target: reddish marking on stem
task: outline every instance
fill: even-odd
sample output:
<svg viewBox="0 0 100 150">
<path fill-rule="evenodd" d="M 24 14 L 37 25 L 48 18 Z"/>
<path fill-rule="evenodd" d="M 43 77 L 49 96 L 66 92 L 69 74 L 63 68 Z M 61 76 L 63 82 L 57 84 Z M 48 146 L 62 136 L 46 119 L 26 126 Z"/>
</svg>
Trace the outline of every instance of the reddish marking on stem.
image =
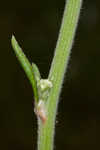
<svg viewBox="0 0 100 150">
<path fill-rule="evenodd" d="M 46 113 L 44 109 L 41 108 L 37 110 L 37 116 L 39 117 L 43 124 L 45 124 L 46 120 L 47 120 Z"/>
<path fill-rule="evenodd" d="M 44 125 L 47 119 L 46 112 L 45 108 L 44 103 L 41 99 L 40 101 L 36 109 L 35 108 L 35 112 L 37 116 L 37 118 L 38 116 Z"/>
</svg>

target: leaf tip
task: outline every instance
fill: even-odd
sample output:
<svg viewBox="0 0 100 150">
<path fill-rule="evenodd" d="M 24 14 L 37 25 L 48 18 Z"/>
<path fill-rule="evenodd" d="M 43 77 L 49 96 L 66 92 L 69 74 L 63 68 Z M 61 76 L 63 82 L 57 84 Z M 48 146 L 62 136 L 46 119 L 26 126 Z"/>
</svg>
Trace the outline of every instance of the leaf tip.
<svg viewBox="0 0 100 150">
<path fill-rule="evenodd" d="M 12 35 L 11 40 L 11 42 L 12 46 L 16 44 L 17 41 L 16 40 L 14 35 Z"/>
</svg>

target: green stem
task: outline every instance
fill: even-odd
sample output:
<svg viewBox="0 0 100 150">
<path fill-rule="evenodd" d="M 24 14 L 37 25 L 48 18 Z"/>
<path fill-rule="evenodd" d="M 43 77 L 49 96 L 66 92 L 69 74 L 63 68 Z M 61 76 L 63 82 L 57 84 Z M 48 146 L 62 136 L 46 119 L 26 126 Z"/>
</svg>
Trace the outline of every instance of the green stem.
<svg viewBox="0 0 100 150">
<path fill-rule="evenodd" d="M 68 64 L 70 53 L 72 46 L 75 33 L 80 12 L 81 4 L 82 4 L 82 0 L 67 0 L 67 4 L 65 5 L 65 9 L 63 19 L 61 28 L 56 48 L 55 53 L 51 67 L 49 75 L 49 79 L 52 80 L 53 87 L 47 100 L 46 107 L 47 115 L 47 119 L 44 125 L 41 121 L 39 121 L 38 138 L 38 150 L 53 150 L 53 146 L 54 132 L 55 123 L 57 108 L 58 100 L 61 89 L 62 84 L 65 71 Z"/>
</svg>

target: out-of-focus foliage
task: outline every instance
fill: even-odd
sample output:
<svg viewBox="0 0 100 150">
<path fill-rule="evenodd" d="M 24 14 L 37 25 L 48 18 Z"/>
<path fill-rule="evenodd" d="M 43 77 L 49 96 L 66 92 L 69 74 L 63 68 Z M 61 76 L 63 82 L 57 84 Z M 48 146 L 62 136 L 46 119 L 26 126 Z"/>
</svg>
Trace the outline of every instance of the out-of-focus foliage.
<svg viewBox="0 0 100 150">
<path fill-rule="evenodd" d="M 51 61 L 52 61 L 53 53 L 56 43 L 59 30 L 64 7 L 64 0 L 51 0 L 35 1 L 31 0 L 27 1 L 11 1 L 2 1 L 0 4 L 0 66 L 1 70 L 0 75 L 0 140 L 0 149 L 7 150 L 30 150 L 36 147 L 36 137 L 37 133 L 36 126 L 36 119 L 33 113 L 32 104 L 33 99 L 32 90 L 26 77 L 24 72 L 20 66 L 11 47 L 11 43 L 10 40 L 13 33 L 24 50 L 24 51 L 30 60 L 34 62 L 38 65 L 42 75 L 42 77 L 46 78 L 49 70 Z M 100 0 L 84 0 L 83 6 L 81 10 L 81 14 L 77 32 L 75 40 L 72 51 L 71 57 L 64 84 L 60 100 L 60 103 L 58 111 L 56 127 L 55 145 L 55 149 L 60 150 L 90 150 L 96 150 L 100 149 L 99 139 L 100 139 L 100 70 Z"/>
</svg>

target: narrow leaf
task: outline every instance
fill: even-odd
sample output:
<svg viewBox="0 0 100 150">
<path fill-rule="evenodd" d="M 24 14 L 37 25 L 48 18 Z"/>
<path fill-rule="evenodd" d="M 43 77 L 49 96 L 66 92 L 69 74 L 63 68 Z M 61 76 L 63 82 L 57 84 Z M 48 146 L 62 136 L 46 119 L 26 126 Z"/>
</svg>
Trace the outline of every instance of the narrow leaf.
<svg viewBox="0 0 100 150">
<path fill-rule="evenodd" d="M 32 70 L 32 67 L 30 63 L 25 55 L 22 50 L 15 38 L 13 35 L 11 41 L 13 49 L 19 61 L 27 76 L 32 86 L 34 92 L 34 96 L 36 101 L 38 100 L 38 96 L 37 85 L 36 80 L 34 76 L 34 74 Z"/>
<path fill-rule="evenodd" d="M 36 64 L 32 63 L 32 69 L 35 77 L 38 82 L 41 78 L 41 76 L 38 68 Z"/>
</svg>

